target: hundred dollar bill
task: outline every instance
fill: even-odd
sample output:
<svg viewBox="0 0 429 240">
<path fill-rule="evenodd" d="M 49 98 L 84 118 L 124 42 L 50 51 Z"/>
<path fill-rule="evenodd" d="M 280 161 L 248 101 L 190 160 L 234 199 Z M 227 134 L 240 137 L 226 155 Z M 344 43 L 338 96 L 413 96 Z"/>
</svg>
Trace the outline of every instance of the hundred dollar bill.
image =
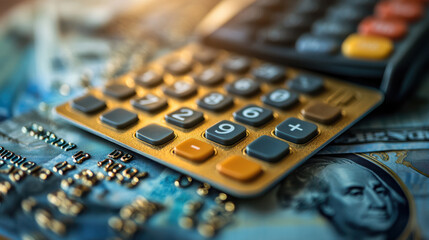
<svg viewBox="0 0 429 240">
<path fill-rule="evenodd" d="M 321 156 L 316 156 L 295 171 L 277 186 L 261 196 L 253 199 L 236 199 L 190 178 L 54 118 L 47 118 L 33 111 L 33 113 L 0 123 L 0 234 L 10 238 L 43 239 L 112 239 L 116 237 L 126 239 L 304 239 L 384 239 L 428 237 L 427 217 L 429 196 L 427 192 L 429 184 L 428 179 L 422 175 L 422 155 L 415 157 L 413 152 L 407 152 L 407 158 L 403 154 L 387 153 L 389 160 L 386 155 L 374 154 L 366 157 L 352 154 Z M 413 167 L 404 162 L 414 163 Z"/>
<path fill-rule="evenodd" d="M 322 154 L 334 154 L 370 152 L 398 150 L 423 149 L 429 149 L 429 96 L 427 93 L 429 90 L 429 77 L 426 77 L 422 85 L 414 96 L 396 108 L 388 110 L 384 109 L 380 109 L 377 113 L 371 115 L 364 119 L 334 141 L 320 152 Z"/>
</svg>

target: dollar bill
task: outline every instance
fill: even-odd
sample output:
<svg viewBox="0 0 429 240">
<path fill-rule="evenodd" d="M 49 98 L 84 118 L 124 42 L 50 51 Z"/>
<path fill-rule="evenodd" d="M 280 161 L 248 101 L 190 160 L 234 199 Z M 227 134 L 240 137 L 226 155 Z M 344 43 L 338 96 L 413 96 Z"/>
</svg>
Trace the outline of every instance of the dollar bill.
<svg viewBox="0 0 429 240">
<path fill-rule="evenodd" d="M 54 118 L 48 118 L 36 112 L 0 123 L 0 144 L 2 148 L 21 156 L 43 168 L 50 170 L 52 175 L 44 181 L 39 174 L 28 174 L 22 181 L 16 181 L 6 165 L 13 165 L 17 169 L 23 169 L 16 158 L 5 158 L 4 151 L 0 155 L 5 163 L 0 168 L 0 222 L 0 234 L 11 238 L 34 237 L 53 239 L 106 239 L 115 237 L 135 239 L 293 239 L 367 239 L 371 238 L 390 239 L 401 237 L 415 239 L 428 237 L 428 194 L 429 180 L 424 174 L 428 173 L 423 160 L 425 153 L 413 151 L 374 153 L 366 157 L 352 154 L 316 156 L 291 174 L 277 186 L 260 197 L 249 199 L 236 199 L 149 160 Z M 105 165 L 98 166 L 107 158 L 127 169 L 132 167 L 148 174 L 147 178 L 141 178 L 138 185 L 130 188 L 128 180 L 119 181 L 118 176 L 110 179 Z M 83 184 L 82 179 L 88 169 L 97 176 L 100 172 L 105 176 L 92 186 Z M 56 139 L 64 139 L 56 144 L 48 141 L 39 133 L 43 130 L 55 134 Z M 66 170 L 58 164 L 65 161 L 74 167 L 62 175 L 54 169 Z M 130 154 L 133 160 L 121 161 L 118 152 L 123 156 Z M 86 188 L 78 189 L 81 184 L 91 187 L 84 195 L 78 195 Z M 7 186 L 6 181 L 11 185 L 10 190 L 4 193 Z M 86 152 L 91 157 L 85 158 Z M 65 204 L 59 203 L 60 198 Z"/>
</svg>

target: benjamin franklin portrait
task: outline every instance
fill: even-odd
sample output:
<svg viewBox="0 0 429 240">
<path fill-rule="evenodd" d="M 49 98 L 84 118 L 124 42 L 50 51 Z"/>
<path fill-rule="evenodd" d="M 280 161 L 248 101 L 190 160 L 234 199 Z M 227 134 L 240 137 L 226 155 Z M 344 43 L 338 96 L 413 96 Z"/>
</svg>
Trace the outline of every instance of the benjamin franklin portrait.
<svg viewBox="0 0 429 240">
<path fill-rule="evenodd" d="M 315 157 L 296 170 L 282 182 L 278 192 L 278 200 L 282 206 L 299 211 L 317 211 L 330 222 L 341 237 L 347 239 L 389 239 L 396 238 L 403 230 L 407 223 L 409 214 L 408 202 L 396 181 L 378 166 L 355 155 L 348 155 L 344 157 Z"/>
</svg>

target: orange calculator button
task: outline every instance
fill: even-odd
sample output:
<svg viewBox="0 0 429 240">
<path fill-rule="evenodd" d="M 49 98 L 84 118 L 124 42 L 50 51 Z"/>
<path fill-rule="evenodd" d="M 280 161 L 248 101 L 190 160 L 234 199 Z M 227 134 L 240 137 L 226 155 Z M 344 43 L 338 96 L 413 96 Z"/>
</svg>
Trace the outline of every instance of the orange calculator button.
<svg viewBox="0 0 429 240">
<path fill-rule="evenodd" d="M 246 159 L 238 155 L 234 155 L 217 164 L 216 167 L 219 172 L 229 177 L 242 181 L 248 181 L 253 179 L 260 174 L 262 170 L 261 166 L 257 163 Z"/>
<path fill-rule="evenodd" d="M 393 44 L 391 40 L 387 38 L 383 37 L 373 36 L 366 36 L 355 34 L 353 34 L 348 36 L 345 40 L 342 45 L 342 52 L 346 57 L 353 58 L 357 58 L 373 60 L 379 60 L 387 58 L 393 50 Z"/>
<path fill-rule="evenodd" d="M 394 40 L 402 38 L 407 32 L 407 24 L 403 21 L 399 20 L 395 20 L 381 19 L 370 17 L 366 17 L 359 25 L 358 30 L 360 34 L 365 35 L 369 35 L 386 37 Z"/>
<path fill-rule="evenodd" d="M 379 18 L 388 19 L 399 19 L 407 21 L 413 21 L 417 20 L 422 17 L 424 8 L 423 4 L 413 1 L 382 1 L 377 4 L 375 9 L 375 13 Z"/>
<path fill-rule="evenodd" d="M 189 160 L 196 162 L 201 162 L 205 160 L 214 154 L 214 148 L 209 144 L 193 138 L 191 138 L 187 140 L 176 146 L 174 149 L 175 154 L 176 154 Z"/>
</svg>

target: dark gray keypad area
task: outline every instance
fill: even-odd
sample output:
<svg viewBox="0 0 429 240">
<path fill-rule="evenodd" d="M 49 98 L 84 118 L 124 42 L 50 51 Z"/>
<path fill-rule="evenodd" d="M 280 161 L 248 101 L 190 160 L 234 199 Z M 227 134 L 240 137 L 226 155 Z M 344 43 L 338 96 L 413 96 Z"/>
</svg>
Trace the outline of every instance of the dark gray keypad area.
<svg viewBox="0 0 429 240">
<path fill-rule="evenodd" d="M 153 145 L 160 145 L 165 143 L 171 140 L 175 137 L 174 132 L 174 131 L 168 128 L 155 124 L 150 124 L 140 129 L 136 132 L 136 137 L 141 140 Z"/>
<path fill-rule="evenodd" d="M 208 129 L 207 129 L 205 133 L 205 137 L 210 140 L 220 144 L 229 146 L 234 144 L 245 137 L 246 135 L 246 128 L 238 124 L 232 122 L 230 121 L 224 120 L 220 122 L 219 122 Z"/>
<path fill-rule="evenodd" d="M 246 153 L 250 156 L 269 162 L 276 162 L 288 155 L 289 151 L 289 144 L 278 139 L 269 136 L 263 135 L 251 143 L 246 147 Z"/>
<path fill-rule="evenodd" d="M 85 113 L 89 114 L 90 113 L 94 113 L 103 110 L 106 106 L 105 102 L 91 95 L 87 95 L 76 99 L 71 102 L 71 105 L 73 108 Z"/>
<path fill-rule="evenodd" d="M 134 113 L 129 111 L 122 108 L 117 108 L 115 109 L 110 111 L 100 116 L 100 120 L 104 123 L 105 123 L 113 127 L 120 129 L 125 128 L 129 126 L 138 121 L 138 115 Z"/>
<path fill-rule="evenodd" d="M 302 144 L 308 142 L 318 134 L 318 128 L 315 124 L 298 119 L 293 117 L 289 118 L 278 125 L 275 129 L 275 135 L 278 137 L 294 143 Z"/>
<path fill-rule="evenodd" d="M 135 94 L 135 90 L 134 89 L 122 84 L 111 84 L 104 87 L 103 93 L 111 97 L 122 100 L 132 96 Z"/>
</svg>

